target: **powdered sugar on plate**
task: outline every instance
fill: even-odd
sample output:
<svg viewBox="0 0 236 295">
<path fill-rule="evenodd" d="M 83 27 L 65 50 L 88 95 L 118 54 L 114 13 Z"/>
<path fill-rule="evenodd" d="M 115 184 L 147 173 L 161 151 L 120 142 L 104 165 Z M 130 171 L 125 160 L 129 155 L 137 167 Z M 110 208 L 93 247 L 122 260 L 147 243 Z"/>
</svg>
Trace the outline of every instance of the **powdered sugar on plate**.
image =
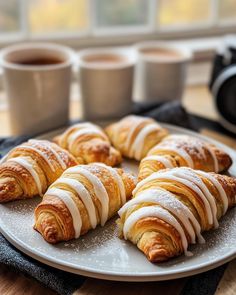
<svg viewBox="0 0 236 295">
<path fill-rule="evenodd" d="M 60 243 L 56 245 L 51 245 L 46 242 L 39 233 L 33 229 L 34 219 L 34 209 L 41 200 L 40 196 L 32 199 L 17 201 L 10 203 L 0 205 L 0 227 L 2 232 L 11 243 L 29 255 L 53 266 L 59 268 L 72 272 L 105 279 L 136 281 L 142 281 L 161 280 L 180 277 L 204 271 L 208 269 L 224 263 L 236 256 L 236 208 L 230 210 L 220 222 L 220 228 L 203 234 L 206 240 L 206 244 L 198 244 L 188 248 L 194 255 L 190 257 L 181 256 L 164 263 L 158 265 L 150 263 L 137 247 L 128 242 L 118 238 L 118 231 L 116 223 L 117 215 L 106 223 L 104 227 L 98 227 L 78 239 Z M 230 170 L 230 174 L 236 176 L 236 153 L 232 150 L 218 142 L 218 146 L 222 148 L 233 157 L 234 163 Z M 136 161 L 125 161 L 121 166 L 130 171 L 137 173 L 138 166 Z M 175 133 L 184 133 L 189 135 L 200 136 L 197 134 L 174 127 L 163 125 Z M 209 139 L 207 141 L 217 144 L 216 142 Z M 43 138 L 50 138 L 46 136 Z"/>
</svg>

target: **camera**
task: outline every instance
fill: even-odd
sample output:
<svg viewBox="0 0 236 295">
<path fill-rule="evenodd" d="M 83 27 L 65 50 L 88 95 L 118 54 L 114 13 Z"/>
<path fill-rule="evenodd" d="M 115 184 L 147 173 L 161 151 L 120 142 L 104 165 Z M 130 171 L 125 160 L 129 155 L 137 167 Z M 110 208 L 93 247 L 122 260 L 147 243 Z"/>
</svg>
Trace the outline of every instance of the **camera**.
<svg viewBox="0 0 236 295">
<path fill-rule="evenodd" d="M 209 86 L 212 93 L 215 105 L 217 111 L 219 116 L 220 122 L 225 128 L 235 133 L 236 133 L 236 35 L 231 37 L 227 37 L 222 47 L 218 51 L 214 59 L 212 71 L 211 78 Z"/>
</svg>

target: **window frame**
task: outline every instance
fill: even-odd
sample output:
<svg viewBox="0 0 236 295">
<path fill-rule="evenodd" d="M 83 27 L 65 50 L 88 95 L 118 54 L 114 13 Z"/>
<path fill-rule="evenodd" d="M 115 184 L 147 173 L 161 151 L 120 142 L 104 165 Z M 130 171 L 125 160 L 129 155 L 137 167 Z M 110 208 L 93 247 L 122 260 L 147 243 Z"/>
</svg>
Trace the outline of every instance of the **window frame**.
<svg viewBox="0 0 236 295">
<path fill-rule="evenodd" d="M 147 24 L 135 26 L 119 26 L 108 28 L 97 28 L 96 23 L 96 17 L 94 11 L 96 0 L 88 0 L 88 12 L 89 23 L 87 29 L 74 32 L 56 32 L 44 34 L 36 34 L 32 35 L 29 30 L 28 15 L 29 0 L 20 0 L 20 12 L 21 18 L 19 31 L 0 34 L 0 47 L 2 47 L 13 42 L 38 41 L 48 41 L 57 42 L 77 48 L 88 46 L 111 45 L 128 44 L 142 40 L 149 39 L 177 39 L 201 37 L 211 36 L 215 36 L 228 33 L 235 33 L 236 27 L 236 18 L 228 19 L 219 19 L 218 9 L 220 0 L 211 0 L 211 17 L 205 22 L 201 22 L 193 24 L 183 25 L 160 26 L 160 24 L 157 20 L 157 13 L 159 4 L 159 0 L 148 0 L 148 20 Z"/>
</svg>

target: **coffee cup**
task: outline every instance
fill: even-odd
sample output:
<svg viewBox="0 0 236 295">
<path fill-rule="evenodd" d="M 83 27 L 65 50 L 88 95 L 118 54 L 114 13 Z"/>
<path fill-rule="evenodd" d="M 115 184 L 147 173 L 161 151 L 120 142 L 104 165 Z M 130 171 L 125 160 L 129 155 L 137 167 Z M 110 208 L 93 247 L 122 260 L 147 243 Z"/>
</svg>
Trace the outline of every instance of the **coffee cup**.
<svg viewBox="0 0 236 295">
<path fill-rule="evenodd" d="M 118 118 L 127 114 L 131 111 L 132 101 L 133 77 L 134 72 L 135 58 L 131 50 L 127 49 L 111 48 L 96 48 L 92 49 L 84 50 L 79 53 L 79 72 L 81 93 L 82 99 L 83 115 L 85 119 L 94 120 L 104 120 Z"/>
<path fill-rule="evenodd" d="M 55 44 L 45 43 L 23 43 L 5 48 L 0 53 L 0 66 L 3 70 L 4 83 L 8 98 L 11 129 L 13 135 L 28 134 L 35 134 L 65 125 L 68 121 L 69 117 L 69 102 L 71 78 L 71 71 L 72 65 L 75 60 L 75 53 L 69 48 Z"/>
<path fill-rule="evenodd" d="M 137 95 L 134 97 L 135 101 L 142 103 L 154 103 L 181 99 L 185 85 L 187 65 L 191 58 L 191 51 L 180 46 L 171 45 L 167 43 L 155 41 L 148 41 L 137 44 L 134 48 L 138 58 L 135 74 L 135 82 Z"/>
</svg>

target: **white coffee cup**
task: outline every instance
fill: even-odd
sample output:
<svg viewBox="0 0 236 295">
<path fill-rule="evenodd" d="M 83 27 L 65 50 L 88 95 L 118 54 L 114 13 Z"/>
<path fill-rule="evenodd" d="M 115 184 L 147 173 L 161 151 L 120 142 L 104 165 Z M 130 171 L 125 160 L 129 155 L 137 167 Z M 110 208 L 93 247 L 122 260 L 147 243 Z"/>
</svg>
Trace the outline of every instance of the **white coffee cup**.
<svg viewBox="0 0 236 295">
<path fill-rule="evenodd" d="M 83 115 L 85 119 L 94 120 L 103 120 L 120 117 L 126 115 L 131 111 L 132 101 L 133 76 L 134 72 L 135 58 L 131 50 L 127 49 L 113 48 L 96 48 L 92 49 L 84 50 L 79 53 L 79 72 L 81 93 L 82 99 Z"/>
<path fill-rule="evenodd" d="M 156 41 L 147 41 L 135 45 L 135 49 L 138 59 L 135 74 L 135 82 L 137 94 L 134 99 L 138 102 L 148 103 L 159 102 L 174 100 L 180 100 L 182 96 L 185 84 L 187 65 L 192 56 L 191 51 L 185 48 L 168 44 L 168 43 Z"/>
<path fill-rule="evenodd" d="M 65 125 L 68 121 L 69 117 L 69 101 L 71 78 L 71 69 L 72 65 L 75 60 L 75 53 L 69 48 L 55 44 L 45 43 L 24 43 L 5 48 L 0 53 L 0 65 L 3 69 L 4 77 L 4 82 L 8 97 L 11 128 L 14 135 L 27 134 L 35 134 Z"/>
</svg>

